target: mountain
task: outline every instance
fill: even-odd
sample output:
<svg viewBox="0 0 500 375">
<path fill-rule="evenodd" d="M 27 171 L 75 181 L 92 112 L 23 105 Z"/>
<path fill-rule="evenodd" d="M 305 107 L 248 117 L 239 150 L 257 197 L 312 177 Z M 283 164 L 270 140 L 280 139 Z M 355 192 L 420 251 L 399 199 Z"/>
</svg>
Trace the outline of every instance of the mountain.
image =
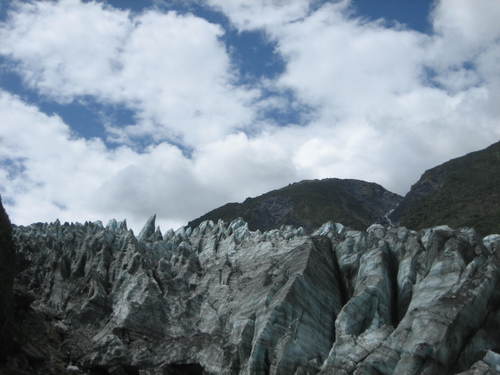
<svg viewBox="0 0 500 375">
<path fill-rule="evenodd" d="M 487 148 L 449 161 L 425 172 L 399 205 L 390 216 L 391 220 L 413 229 L 419 229 L 442 224 L 446 224 L 454 227 L 467 226 L 472 226 L 484 235 L 491 233 L 500 233 L 500 141 Z"/>
<path fill-rule="evenodd" d="M 206 221 L 194 228 L 183 228 L 162 234 L 156 231 L 153 216 L 137 238 L 123 223 L 111 222 L 105 227 L 99 222 L 80 224 L 40 223 L 14 229 L 14 239 L 23 268 L 16 279 L 16 287 L 31 293 L 35 299 L 28 314 L 19 316 L 18 320 L 28 338 L 21 345 L 26 360 L 12 360 L 7 363 L 11 374 L 164 375 L 182 374 L 259 375 L 352 375 L 493 374 L 500 363 L 500 336 L 500 236 L 481 237 L 471 228 L 452 229 L 443 225 L 418 232 L 401 227 L 385 227 L 377 223 L 364 231 L 352 230 L 340 224 L 326 223 L 311 235 L 305 235 L 303 230 L 286 227 L 265 232 L 251 231 L 240 218 L 229 223 Z"/>
<path fill-rule="evenodd" d="M 216 221 L 220 219 L 229 222 L 239 217 L 243 218 L 248 224 L 251 230 L 268 230 L 281 227 L 283 225 L 301 226 L 309 233 L 327 221 L 332 220 L 342 223 L 356 229 L 364 229 L 375 222 L 379 221 L 388 211 L 394 208 L 403 199 L 398 195 L 390 192 L 377 184 L 358 180 L 329 178 L 321 180 L 307 180 L 292 184 L 280 189 L 274 190 L 254 198 L 248 198 L 242 203 L 230 203 L 215 209 L 200 217 L 188 223 L 188 227 L 195 227 L 205 220 L 211 220 Z"/>
</svg>

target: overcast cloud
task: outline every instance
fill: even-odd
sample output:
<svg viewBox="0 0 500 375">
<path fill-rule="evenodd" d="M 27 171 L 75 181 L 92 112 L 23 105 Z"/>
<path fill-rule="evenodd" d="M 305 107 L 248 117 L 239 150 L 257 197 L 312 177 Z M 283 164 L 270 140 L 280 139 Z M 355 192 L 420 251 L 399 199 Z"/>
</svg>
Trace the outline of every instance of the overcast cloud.
<svg viewBox="0 0 500 375">
<path fill-rule="evenodd" d="M 72 221 L 124 218 L 137 230 L 148 215 L 157 212 L 163 229 L 182 224 L 228 201 L 237 201 L 301 179 L 333 177 L 356 178 L 376 182 L 403 195 L 424 170 L 446 160 L 489 145 L 500 138 L 500 2 L 495 0 L 443 0 L 436 3 L 432 14 L 433 34 L 427 35 L 399 26 L 388 27 L 382 20 L 372 23 L 355 16 L 348 0 L 316 6 L 314 1 L 230 0 L 208 0 L 211 7 L 224 13 L 238 30 L 263 30 L 285 62 L 285 71 L 276 78 L 239 84 L 238 70 L 221 38 L 225 29 L 196 16 L 156 10 L 135 14 L 93 2 L 65 0 L 53 2 L 18 2 L 0 28 L 0 54 L 7 58 L 28 87 L 49 99 L 63 104 L 90 97 L 104 104 L 124 106 L 136 112 L 133 124 L 107 123 L 102 139 L 83 139 L 57 116 L 43 114 L 36 105 L 0 89 L 0 189 L 13 223 L 24 224 L 57 219 Z M 262 116 L 268 109 L 295 106 L 309 108 L 305 122 L 277 126 L 272 117 Z M 293 103 L 287 103 L 291 98 L 279 93 L 294 92 Z M 263 94 L 271 90 L 277 94 L 271 97 Z M 150 144 L 140 148 L 146 138 Z"/>
</svg>

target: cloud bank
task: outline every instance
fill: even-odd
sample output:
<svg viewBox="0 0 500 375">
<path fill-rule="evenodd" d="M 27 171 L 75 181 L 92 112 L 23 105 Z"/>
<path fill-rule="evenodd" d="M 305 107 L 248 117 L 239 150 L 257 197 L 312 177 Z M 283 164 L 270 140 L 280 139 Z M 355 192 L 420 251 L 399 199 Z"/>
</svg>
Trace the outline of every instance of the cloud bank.
<svg viewBox="0 0 500 375">
<path fill-rule="evenodd" d="M 132 124 L 105 124 L 102 139 L 83 139 L 56 115 L 45 114 L 34 104 L 3 89 L 0 94 L 0 190 L 14 223 L 53 220 L 90 220 L 126 217 L 135 229 L 153 212 L 157 212 L 164 227 L 177 226 L 227 201 L 237 201 L 304 178 L 357 178 L 377 182 L 398 193 L 404 193 L 425 169 L 450 158 L 487 146 L 500 138 L 500 28 L 500 2 L 493 0 L 440 0 L 429 16 L 434 30 L 428 35 L 401 26 L 389 26 L 381 20 L 370 22 L 356 15 L 349 1 L 333 2 L 256 0 L 250 3 L 236 0 L 209 0 L 209 7 L 225 14 L 239 32 L 263 31 L 285 61 L 285 71 L 277 77 L 241 84 L 227 45 L 221 40 L 225 28 L 192 14 L 154 9 L 132 14 L 97 2 L 65 1 L 18 2 L 13 5 L 7 18 L 0 26 L 0 52 L 29 89 L 48 99 L 65 105 L 90 97 L 100 102 L 132 109 L 136 115 Z M 298 111 L 309 108 L 301 123 L 279 124 L 266 111 L 285 109 Z"/>
</svg>

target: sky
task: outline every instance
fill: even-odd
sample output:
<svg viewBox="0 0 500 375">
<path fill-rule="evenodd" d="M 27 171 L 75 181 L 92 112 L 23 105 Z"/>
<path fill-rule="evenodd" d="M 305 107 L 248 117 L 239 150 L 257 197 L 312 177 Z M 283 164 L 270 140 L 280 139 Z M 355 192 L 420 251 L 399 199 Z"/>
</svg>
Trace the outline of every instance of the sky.
<svg viewBox="0 0 500 375">
<path fill-rule="evenodd" d="M 447 160 L 490 145 L 500 139 L 500 0 L 382 0 L 186 0 L 32 1 L 0 0 L 0 195 L 13 223 L 25 225 L 33 222 L 125 219 L 136 232 L 154 212 L 163 230 L 178 227 L 220 205 L 243 200 L 303 179 L 352 178 L 375 182 L 403 195 L 424 171 Z"/>
</svg>

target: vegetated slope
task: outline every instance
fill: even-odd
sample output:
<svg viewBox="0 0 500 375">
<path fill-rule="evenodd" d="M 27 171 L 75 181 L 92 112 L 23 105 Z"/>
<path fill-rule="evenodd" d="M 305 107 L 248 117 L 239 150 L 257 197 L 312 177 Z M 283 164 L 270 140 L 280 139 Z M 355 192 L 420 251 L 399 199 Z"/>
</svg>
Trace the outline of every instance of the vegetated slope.
<svg viewBox="0 0 500 375">
<path fill-rule="evenodd" d="M 248 224 L 251 230 L 267 230 L 278 228 L 283 225 L 302 226 L 306 231 L 310 232 L 328 220 L 333 220 L 356 229 L 364 229 L 380 219 L 401 201 L 402 197 L 387 190 L 377 184 L 358 180 L 329 178 L 321 180 L 307 180 L 292 184 L 280 189 L 274 190 L 254 198 L 248 198 L 242 203 L 230 203 L 215 209 L 187 224 L 191 227 L 195 227 L 205 220 L 211 220 L 216 221 L 220 219 L 228 222 L 239 217 L 243 218 Z"/>
<path fill-rule="evenodd" d="M 417 183 L 413 185 L 410 191 L 401 203 L 390 216 L 392 220 L 413 229 L 419 229 L 436 225 L 445 224 L 455 227 L 466 226 L 473 226 L 480 234 L 500 233 L 500 141 L 487 148 L 449 161 L 425 172 Z"/>
</svg>

